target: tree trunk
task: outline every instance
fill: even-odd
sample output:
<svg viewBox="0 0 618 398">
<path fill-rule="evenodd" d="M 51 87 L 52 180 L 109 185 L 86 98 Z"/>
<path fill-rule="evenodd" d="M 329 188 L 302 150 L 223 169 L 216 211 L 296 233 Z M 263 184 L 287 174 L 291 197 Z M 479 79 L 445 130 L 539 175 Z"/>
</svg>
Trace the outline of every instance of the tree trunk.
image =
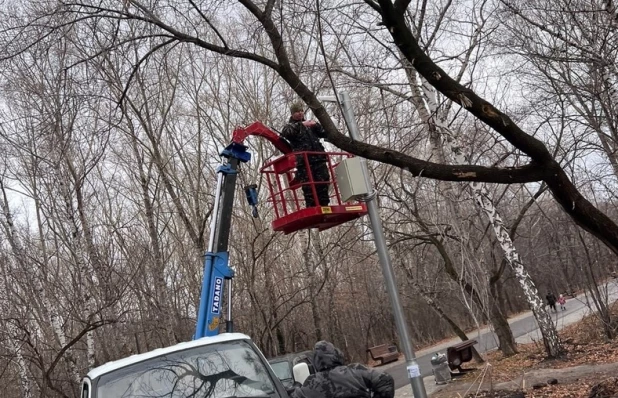
<svg viewBox="0 0 618 398">
<path fill-rule="evenodd" d="M 446 135 L 451 140 L 443 140 L 441 132 L 446 130 L 446 124 L 439 114 L 435 90 L 424 81 L 422 85 L 423 93 L 415 83 L 414 76 L 410 64 L 402 56 L 402 63 L 410 68 L 406 68 L 408 80 L 414 95 L 411 100 L 417 109 L 421 117 L 428 127 L 432 156 L 433 160 L 447 164 L 448 160 L 442 148 L 447 149 L 453 157 L 456 163 L 464 164 L 465 160 L 462 151 L 453 145 L 454 137 Z M 515 340 L 507 320 L 495 300 L 491 300 L 488 313 L 489 319 L 499 340 L 499 348 L 506 357 L 517 353 Z M 453 201 L 447 199 L 448 206 L 454 217 L 461 218 L 459 209 Z M 444 182 L 439 183 L 445 193 L 452 191 L 452 185 Z M 496 285 L 489 282 L 490 289 L 495 289 Z M 472 190 L 478 204 L 477 192 Z"/>
<path fill-rule="evenodd" d="M 35 391 L 33 385 L 33 383 L 29 374 L 27 363 L 22 352 L 22 348 L 17 340 L 12 337 L 16 336 L 17 328 L 9 321 L 5 323 L 10 336 L 8 339 L 9 345 L 16 358 L 20 384 L 22 391 L 22 398 L 32 398 Z"/>
<path fill-rule="evenodd" d="M 20 342 L 17 336 L 23 335 L 13 323 L 10 313 L 10 308 L 6 304 L 0 303 L 0 316 L 3 320 L 3 325 L 5 325 L 7 343 L 9 352 L 14 355 L 16 360 L 10 362 L 15 362 L 17 366 L 17 370 L 23 398 L 32 398 L 35 392 L 34 388 L 34 384 L 29 372 L 28 365 L 24 357 L 23 346 Z M 6 293 L 10 291 L 8 287 L 9 283 L 8 277 L 9 273 L 7 269 L 2 269 L 2 281 L 4 285 L 2 291 Z"/>
<path fill-rule="evenodd" d="M 546 182 L 555 199 L 579 226 L 592 234 L 607 245 L 614 253 L 618 254 L 618 225 L 583 196 L 560 165 L 553 157 L 544 143 L 523 131 L 512 119 L 479 96 L 471 89 L 462 85 L 451 77 L 432 60 L 421 47 L 408 26 L 405 16 L 408 2 L 395 2 L 378 0 L 379 6 L 375 5 L 374 9 L 382 15 L 382 22 L 392 37 L 396 46 L 418 72 L 424 78 L 443 95 L 461 106 L 478 120 L 484 123 L 503 137 L 516 148 L 531 158 L 531 163 L 525 166 L 503 169 L 491 168 L 492 171 L 477 169 L 478 166 L 456 165 L 460 171 L 453 172 L 451 176 L 441 175 L 445 168 L 432 169 L 433 164 L 414 165 L 412 159 L 407 158 L 402 154 L 383 150 L 381 154 L 377 154 L 370 145 L 353 141 L 345 141 L 336 134 L 336 128 L 317 99 L 299 80 L 297 76 L 292 76 L 288 73 L 280 73 L 288 83 L 295 83 L 296 91 L 310 106 L 327 132 L 329 140 L 340 148 L 376 161 L 379 156 L 387 163 L 406 168 L 413 174 L 441 180 L 460 180 L 510 183 L 527 182 L 511 173 L 517 170 L 537 180 Z M 509 176 L 503 180 L 497 176 L 504 170 Z"/>
<path fill-rule="evenodd" d="M 420 286 L 416 282 L 408 269 L 406 267 L 406 272 L 408 275 L 410 283 L 411 282 L 415 289 L 423 299 L 443 320 L 447 322 L 457 336 L 463 341 L 470 340 L 465 331 L 458 326 L 456 322 L 451 319 L 433 299 L 432 297 L 422 290 Z M 481 363 L 485 362 L 476 349 L 473 346 L 472 350 L 473 356 L 477 363 Z"/>
<path fill-rule="evenodd" d="M 544 346 L 549 357 L 558 357 L 564 352 L 554 324 L 545 306 L 535 285 L 520 259 L 519 255 L 501 218 L 488 195 L 489 194 L 485 186 L 479 183 L 472 183 L 471 186 L 474 192 L 477 203 L 486 214 L 494 230 L 496 237 L 504 252 L 506 260 L 512 268 L 519 283 L 522 288 L 525 298 L 534 314 L 544 340 Z"/>
<path fill-rule="evenodd" d="M 51 326 L 59 345 L 60 350 L 65 348 L 69 340 L 65 332 L 62 327 L 62 323 L 56 307 L 49 298 L 45 286 L 45 281 L 44 274 L 40 272 L 39 267 L 28 267 L 24 260 L 28 257 L 24 253 L 24 249 L 16 232 L 5 189 L 2 181 L 0 179 L 0 189 L 2 192 L 2 200 L 0 200 L 0 209 L 4 214 L 4 219 L 0 221 L 0 225 L 4 227 L 14 257 L 22 269 L 33 269 L 32 279 L 34 282 L 34 290 L 43 304 L 43 311 L 48 317 L 48 321 Z M 81 380 L 72 350 L 68 349 L 64 354 L 72 381 L 78 386 Z"/>
<path fill-rule="evenodd" d="M 315 277 L 315 260 L 314 262 L 311 247 L 311 232 L 309 229 L 304 233 L 299 234 L 304 238 L 303 247 L 303 258 L 305 267 L 309 280 L 309 290 L 310 298 L 309 298 L 314 326 L 314 333 L 316 341 L 322 340 L 322 320 L 319 306 L 317 300 L 317 289 Z"/>
<path fill-rule="evenodd" d="M 285 335 L 282 330 L 280 326 L 277 326 L 275 331 L 277 340 L 277 348 L 279 353 L 285 353 L 287 352 L 286 348 L 285 339 Z"/>
<path fill-rule="evenodd" d="M 592 295 L 592 300 L 597 310 L 596 313 L 603 325 L 603 329 L 606 336 L 609 340 L 613 339 L 615 335 L 615 331 L 613 327 L 611 313 L 608 307 L 607 300 L 607 295 L 603 295 L 599 288 L 598 283 L 594 275 L 592 267 L 593 262 L 587 245 L 580 231 L 576 232 L 583 247 L 586 258 L 586 266 L 582 265 L 581 268 L 582 272 L 586 275 L 587 285 L 587 294 Z M 569 247 L 573 248 L 570 244 Z"/>
<path fill-rule="evenodd" d="M 508 322 L 501 308 L 499 298 L 501 293 L 499 291 L 498 281 L 490 281 L 490 295 L 489 314 L 491 323 L 498 338 L 499 350 L 506 356 L 511 356 L 517 353 L 516 343 Z"/>
<path fill-rule="evenodd" d="M 541 299 L 538 291 L 522 262 L 509 234 L 493 202 L 485 185 L 478 182 L 472 182 L 470 186 L 475 201 L 488 218 L 495 233 L 496 238 L 504 252 L 507 261 L 514 271 L 521 286 L 526 300 L 536 317 L 541 333 L 544 338 L 544 343 L 547 353 L 551 357 L 558 357 L 563 351 L 557 332 L 549 314 L 546 310 Z M 444 134 L 446 138 L 441 141 L 443 145 L 451 155 L 456 164 L 466 164 L 464 152 L 457 145 L 453 145 L 457 139 L 449 134 L 445 122 L 437 113 L 436 90 L 424 80 L 422 85 L 425 95 L 427 106 L 425 113 L 429 123 L 434 123 L 434 128 L 430 130 L 430 135 Z M 505 341 L 505 347 L 509 350 L 514 348 L 512 342 Z M 499 324 L 499 330 L 504 332 L 504 324 Z"/>
<path fill-rule="evenodd" d="M 167 285 L 165 281 L 165 267 L 155 217 L 153 202 L 150 196 L 150 178 L 144 170 L 143 157 L 139 154 L 138 139 L 132 126 L 129 122 L 129 129 L 131 132 L 131 143 L 132 149 L 137 165 L 139 172 L 139 180 L 143 205 L 150 243 L 150 248 L 153 260 L 151 266 L 154 280 L 156 285 L 155 298 L 157 304 L 155 309 L 158 313 L 158 318 L 162 319 L 167 337 L 167 341 L 165 345 L 173 344 L 179 342 L 174 331 L 173 313 L 169 298 Z M 127 117 L 129 116 L 124 112 Z"/>
</svg>

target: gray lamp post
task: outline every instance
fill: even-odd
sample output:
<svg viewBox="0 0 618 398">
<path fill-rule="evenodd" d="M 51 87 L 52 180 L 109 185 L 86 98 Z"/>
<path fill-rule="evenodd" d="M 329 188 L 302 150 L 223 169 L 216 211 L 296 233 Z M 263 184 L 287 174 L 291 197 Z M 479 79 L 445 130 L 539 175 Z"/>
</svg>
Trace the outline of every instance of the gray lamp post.
<svg viewBox="0 0 618 398">
<path fill-rule="evenodd" d="M 414 398 L 428 398 L 421 374 L 414 352 L 405 317 L 399 297 L 397 285 L 383 229 L 378 207 L 375 198 L 367 169 L 366 159 L 360 158 L 360 170 L 364 177 L 367 194 L 365 198 L 376 248 L 380 262 L 386 287 L 391 303 L 397 329 L 406 360 L 407 370 Z M 360 142 L 360 136 L 348 92 L 340 92 L 339 98 L 344 116 L 348 125 L 351 138 Z M 319 97 L 320 100 L 327 102 L 337 102 L 333 95 L 332 97 Z"/>
</svg>

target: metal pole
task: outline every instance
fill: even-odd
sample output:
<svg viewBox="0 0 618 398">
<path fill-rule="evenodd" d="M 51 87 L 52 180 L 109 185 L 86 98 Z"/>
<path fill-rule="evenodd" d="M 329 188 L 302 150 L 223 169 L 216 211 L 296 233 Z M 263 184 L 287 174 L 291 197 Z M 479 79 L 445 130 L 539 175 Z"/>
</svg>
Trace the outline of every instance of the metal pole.
<svg viewBox="0 0 618 398">
<path fill-rule="evenodd" d="M 234 332 L 234 329 L 232 315 L 232 287 L 233 289 L 232 279 L 227 279 L 228 297 L 227 319 L 226 324 L 226 333 L 230 333 Z"/>
<path fill-rule="evenodd" d="M 218 221 L 218 212 L 220 203 L 221 189 L 223 182 L 224 177 L 222 172 L 219 172 L 217 178 L 217 183 L 216 187 L 215 196 L 214 207 L 211 213 L 212 217 L 210 227 L 210 234 L 208 247 L 207 252 L 213 252 L 215 240 L 217 223 Z"/>
<path fill-rule="evenodd" d="M 411 385 L 414 398 L 428 398 L 421 374 L 411 342 L 405 317 L 399 298 L 397 285 L 386 241 L 384 234 L 378 207 L 375 201 L 375 195 L 370 194 L 366 203 L 371 223 L 371 228 L 374 236 L 375 244 L 382 269 L 387 291 L 391 302 L 396 325 L 405 357 L 406 361 L 408 375 Z M 349 132 L 352 139 L 360 141 L 360 136 L 349 96 L 347 92 L 341 92 L 340 97 L 343 109 L 343 113 L 348 125 Z M 361 158 L 360 161 L 362 172 L 368 187 L 372 190 L 373 189 L 370 181 L 365 158 Z"/>
</svg>

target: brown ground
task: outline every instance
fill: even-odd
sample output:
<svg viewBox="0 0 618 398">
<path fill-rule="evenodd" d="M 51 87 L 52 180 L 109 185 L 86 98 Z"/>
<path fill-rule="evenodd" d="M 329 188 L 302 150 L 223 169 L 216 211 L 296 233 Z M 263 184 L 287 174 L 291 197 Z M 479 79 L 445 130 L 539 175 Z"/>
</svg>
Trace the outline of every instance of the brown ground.
<svg viewBox="0 0 618 398">
<path fill-rule="evenodd" d="M 560 331 L 560 336 L 567 351 L 561 359 L 545 359 L 542 344 L 536 343 L 518 346 L 519 354 L 504 359 L 499 352 L 493 351 L 484 355 L 486 364 L 471 364 L 478 369 L 450 384 L 441 390 L 431 395 L 432 398 L 462 397 L 531 398 L 585 398 L 618 397 L 618 339 L 608 340 L 603 336 L 600 321 L 592 315 Z M 557 385 L 547 385 L 549 379 L 557 379 Z M 614 316 L 618 318 L 618 305 L 614 305 Z"/>
</svg>

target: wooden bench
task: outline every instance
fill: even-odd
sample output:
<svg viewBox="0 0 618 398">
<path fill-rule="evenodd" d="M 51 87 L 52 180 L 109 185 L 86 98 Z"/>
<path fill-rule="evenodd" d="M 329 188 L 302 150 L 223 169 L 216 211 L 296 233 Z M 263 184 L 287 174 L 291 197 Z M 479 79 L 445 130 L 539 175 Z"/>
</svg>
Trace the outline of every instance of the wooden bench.
<svg viewBox="0 0 618 398">
<path fill-rule="evenodd" d="M 447 359 L 449 367 L 453 370 L 456 369 L 463 373 L 466 371 L 461 368 L 462 363 L 468 362 L 472 360 L 472 349 L 473 345 L 477 344 L 477 340 L 468 340 L 447 348 Z"/>
<path fill-rule="evenodd" d="M 397 361 L 399 354 L 396 346 L 384 344 L 373 347 L 367 349 L 367 352 L 369 352 L 373 360 L 380 362 L 380 366 L 390 362 Z"/>
</svg>

